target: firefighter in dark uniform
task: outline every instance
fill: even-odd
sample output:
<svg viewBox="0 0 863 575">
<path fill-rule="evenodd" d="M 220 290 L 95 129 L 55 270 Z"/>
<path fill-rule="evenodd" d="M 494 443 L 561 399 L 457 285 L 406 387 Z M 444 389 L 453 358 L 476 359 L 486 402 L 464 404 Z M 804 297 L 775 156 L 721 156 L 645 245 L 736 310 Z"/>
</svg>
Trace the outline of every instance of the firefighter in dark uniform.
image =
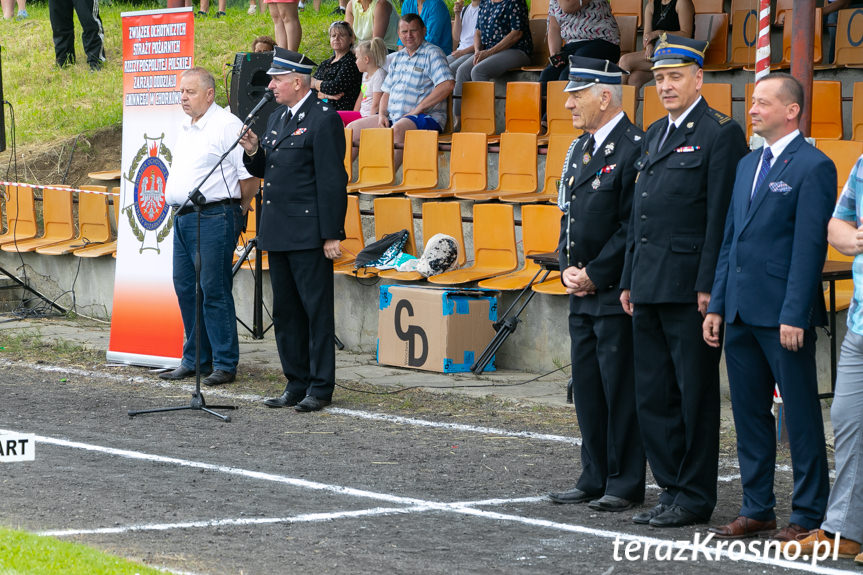
<svg viewBox="0 0 863 575">
<path fill-rule="evenodd" d="M 269 252 L 270 276 L 273 294 L 273 318 L 277 345 L 283 370 L 288 382 L 283 395 L 264 401 L 270 407 L 293 406 L 298 412 L 317 411 L 331 402 L 335 381 L 334 285 L 332 260 L 340 256 L 340 241 L 345 238 L 344 223 L 347 206 L 347 176 L 343 162 L 345 147 L 343 124 L 333 108 L 313 95 L 309 86 L 314 63 L 304 55 L 277 47 L 269 73 L 276 102 L 283 105 L 272 113 L 261 142 L 251 130 L 240 140 L 245 152 L 244 162 L 249 172 L 263 178 L 263 205 L 258 236 L 260 249 Z"/>
<path fill-rule="evenodd" d="M 662 491 L 657 506 L 633 516 L 633 522 L 658 527 L 672 527 L 708 522 L 715 506 L 718 463 L 720 349 L 708 347 L 701 337 L 701 327 L 709 300 L 737 163 L 747 150 L 744 133 L 735 121 L 710 107 L 700 95 L 703 60 L 707 42 L 663 34 L 652 57 L 657 92 L 669 115 L 648 127 L 641 156 L 636 163 L 637 175 L 627 242 L 620 297 L 624 310 L 633 315 L 636 408 L 648 463 Z"/>
<path fill-rule="evenodd" d="M 623 70 L 606 60 L 572 56 L 569 60 L 569 82 L 564 90 L 570 94 L 565 105 L 572 113 L 574 127 L 585 131 L 570 147 L 559 185 L 559 205 L 563 211 L 559 246 L 561 278 L 570 296 L 569 324 L 573 378 L 573 397 L 582 437 L 581 455 L 582 471 L 574 489 L 549 495 L 555 503 L 588 503 L 597 511 L 623 511 L 643 502 L 645 489 L 645 458 L 635 413 L 632 331 L 632 321 L 619 304 L 619 281 L 622 269 L 635 175 L 635 162 L 640 155 L 644 133 L 630 121 L 621 108 Z"/>
</svg>

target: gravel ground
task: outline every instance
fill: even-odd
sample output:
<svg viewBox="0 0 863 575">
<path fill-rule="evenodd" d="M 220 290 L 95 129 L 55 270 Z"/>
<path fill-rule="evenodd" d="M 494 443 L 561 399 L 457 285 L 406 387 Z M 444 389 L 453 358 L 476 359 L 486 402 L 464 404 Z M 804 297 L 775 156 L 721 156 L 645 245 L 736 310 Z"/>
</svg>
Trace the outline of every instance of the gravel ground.
<svg viewBox="0 0 863 575">
<path fill-rule="evenodd" d="M 244 398 L 229 400 L 207 396 L 209 403 L 233 403 L 240 407 L 227 425 L 198 411 L 128 417 L 127 410 L 189 403 L 189 394 L 178 386 L 123 382 L 115 377 L 86 377 L 13 361 L 0 368 L 0 429 L 34 433 L 46 439 L 37 442 L 37 461 L 4 465 L 0 470 L 0 524 L 35 531 L 81 530 L 58 535 L 177 572 L 228 574 L 315 573 L 548 573 L 645 574 L 676 573 L 799 573 L 813 570 L 803 563 L 763 564 L 728 559 L 668 562 L 655 560 L 615 561 L 615 537 L 623 537 L 616 556 L 623 557 L 626 540 L 632 536 L 691 542 L 706 527 L 660 530 L 631 524 L 630 514 L 599 514 L 584 506 L 556 506 L 541 497 L 549 491 L 570 488 L 578 472 L 578 448 L 570 442 L 364 419 L 334 410 L 311 414 L 269 409 Z M 721 462 L 720 502 L 711 521 L 715 524 L 733 520 L 739 506 L 740 485 L 732 459 Z M 779 470 L 776 483 L 779 523 L 787 522 L 792 485 L 790 472 Z M 825 561 L 815 572 L 857 572 L 851 560 Z M 647 504 L 654 504 L 658 491 L 650 488 Z M 476 423 L 461 417 L 461 425 Z"/>
</svg>

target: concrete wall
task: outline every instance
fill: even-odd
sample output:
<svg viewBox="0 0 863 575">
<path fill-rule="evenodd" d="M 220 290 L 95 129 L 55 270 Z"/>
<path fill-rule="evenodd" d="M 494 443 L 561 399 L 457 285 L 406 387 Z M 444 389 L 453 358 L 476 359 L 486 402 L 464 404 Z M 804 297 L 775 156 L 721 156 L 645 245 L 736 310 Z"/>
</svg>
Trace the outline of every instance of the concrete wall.
<svg viewBox="0 0 863 575">
<path fill-rule="evenodd" d="M 110 317 L 114 278 L 114 259 L 110 257 L 89 259 L 72 256 L 46 256 L 35 254 L 21 254 L 26 266 L 27 277 L 33 287 L 65 307 L 71 307 L 73 282 L 78 312 L 102 318 Z M 500 368 L 542 373 L 569 363 L 568 302 L 566 297 L 537 294 L 526 308 L 516 330 L 500 349 L 495 362 Z M 379 282 L 355 279 L 347 276 L 336 276 L 336 333 L 348 350 L 374 354 L 377 338 Z M 235 278 L 234 293 L 238 318 L 248 325 L 252 326 L 254 278 L 251 272 L 244 269 Z M 829 338 L 819 329 L 818 334 L 818 364 L 820 386 L 823 392 L 829 390 L 829 373 L 830 369 Z M 21 277 L 19 255 L 0 251 L 0 267 Z M 271 307 L 272 295 L 268 273 L 264 272 L 263 284 L 264 302 L 264 326 L 270 326 L 268 311 Z M 500 315 L 508 308 L 516 294 L 507 291 L 499 300 Z M 846 312 L 839 312 L 838 317 L 838 342 L 844 337 Z M 76 281 L 75 277 L 79 261 L 82 267 Z M 723 388 L 727 386 L 723 362 Z M 271 329 L 265 336 L 269 340 L 273 335 Z M 241 325 L 239 333 L 248 335 Z"/>
</svg>

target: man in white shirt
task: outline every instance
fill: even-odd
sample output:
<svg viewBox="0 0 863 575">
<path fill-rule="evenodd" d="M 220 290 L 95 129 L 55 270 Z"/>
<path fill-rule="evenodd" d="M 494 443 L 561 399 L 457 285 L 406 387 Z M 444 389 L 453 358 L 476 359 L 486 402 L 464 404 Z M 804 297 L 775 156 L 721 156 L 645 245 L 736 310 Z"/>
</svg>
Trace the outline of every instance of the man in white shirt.
<svg viewBox="0 0 863 575">
<path fill-rule="evenodd" d="M 243 165 L 241 147 L 235 148 L 205 182 L 200 182 L 235 140 L 243 126 L 240 120 L 214 103 L 215 79 L 206 69 L 195 67 L 184 72 L 180 80 L 181 105 L 188 116 L 176 141 L 174 156 L 165 191 L 166 199 L 177 211 L 174 229 L 173 252 L 173 279 L 183 320 L 186 339 L 181 364 L 177 369 L 160 375 L 163 379 L 176 380 L 194 376 L 196 352 L 195 345 L 195 261 L 198 249 L 197 236 L 198 217 L 191 203 L 183 204 L 197 184 L 206 202 L 201 208 L 200 224 L 201 288 L 202 292 L 201 339 L 199 354 L 201 374 L 210 373 L 202 382 L 210 386 L 228 383 L 235 379 L 239 354 L 231 271 L 232 259 L 245 211 L 258 189 L 258 181 L 249 174 Z"/>
</svg>

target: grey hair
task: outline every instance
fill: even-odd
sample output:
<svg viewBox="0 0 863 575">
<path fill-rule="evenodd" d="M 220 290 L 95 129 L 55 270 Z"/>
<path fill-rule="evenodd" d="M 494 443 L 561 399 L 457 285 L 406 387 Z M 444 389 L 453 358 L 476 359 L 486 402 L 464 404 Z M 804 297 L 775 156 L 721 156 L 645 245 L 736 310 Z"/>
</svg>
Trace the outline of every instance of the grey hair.
<svg viewBox="0 0 863 575">
<path fill-rule="evenodd" d="M 208 70 L 202 67 L 196 66 L 184 71 L 180 77 L 193 76 L 197 77 L 201 85 L 205 89 L 212 89 L 215 93 L 215 78 Z"/>
<path fill-rule="evenodd" d="M 607 91 L 610 93 L 611 103 L 614 107 L 622 107 L 622 86 L 615 84 L 592 84 L 589 89 L 595 97 L 600 98 L 603 91 Z"/>
</svg>

